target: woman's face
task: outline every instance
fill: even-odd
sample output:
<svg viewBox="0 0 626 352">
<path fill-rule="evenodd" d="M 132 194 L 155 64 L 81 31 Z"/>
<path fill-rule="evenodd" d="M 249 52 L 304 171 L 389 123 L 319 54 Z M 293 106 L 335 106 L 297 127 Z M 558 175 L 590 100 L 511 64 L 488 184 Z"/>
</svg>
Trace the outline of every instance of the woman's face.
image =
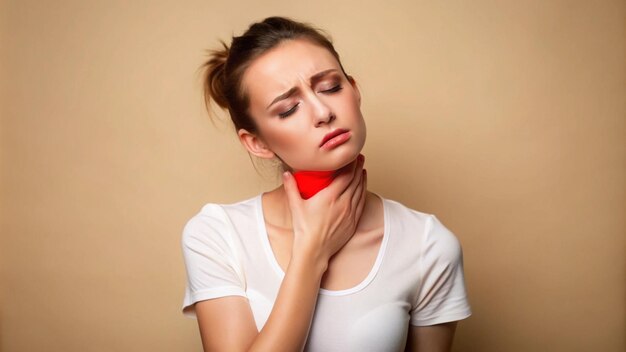
<svg viewBox="0 0 626 352">
<path fill-rule="evenodd" d="M 329 51 L 306 40 L 299 39 L 286 41 L 256 59 L 247 69 L 243 78 L 244 89 L 249 98 L 249 113 L 255 121 L 259 129 L 259 135 L 254 135 L 243 129 L 238 132 L 241 141 L 251 153 L 263 158 L 273 158 L 275 154 L 295 171 L 304 170 L 336 170 L 348 164 L 356 158 L 364 146 L 366 135 L 366 126 L 360 110 L 360 94 L 353 79 L 349 79 L 344 75 L 338 62 Z M 337 133 L 342 130 L 346 131 L 321 146 L 324 139 L 331 132 Z"/>
</svg>

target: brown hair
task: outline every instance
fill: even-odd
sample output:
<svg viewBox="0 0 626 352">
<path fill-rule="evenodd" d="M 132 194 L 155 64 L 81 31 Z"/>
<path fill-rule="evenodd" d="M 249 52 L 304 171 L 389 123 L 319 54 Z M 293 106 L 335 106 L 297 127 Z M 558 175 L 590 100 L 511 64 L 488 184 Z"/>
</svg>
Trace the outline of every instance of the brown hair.
<svg viewBox="0 0 626 352">
<path fill-rule="evenodd" d="M 210 114 L 210 104 L 213 100 L 217 105 L 229 112 L 236 131 L 243 128 L 252 133 L 259 134 L 258 128 L 248 112 L 249 101 L 242 83 L 244 72 L 256 58 L 286 40 L 305 39 L 328 50 L 337 60 L 344 74 L 348 77 L 340 62 L 339 55 L 335 50 L 330 38 L 321 31 L 308 24 L 299 22 L 283 17 L 268 17 L 262 21 L 252 24 L 242 36 L 233 37 L 230 47 L 221 40 L 222 49 L 210 51 L 209 58 L 203 66 L 205 70 L 204 83 L 204 96 L 206 105 Z"/>
</svg>

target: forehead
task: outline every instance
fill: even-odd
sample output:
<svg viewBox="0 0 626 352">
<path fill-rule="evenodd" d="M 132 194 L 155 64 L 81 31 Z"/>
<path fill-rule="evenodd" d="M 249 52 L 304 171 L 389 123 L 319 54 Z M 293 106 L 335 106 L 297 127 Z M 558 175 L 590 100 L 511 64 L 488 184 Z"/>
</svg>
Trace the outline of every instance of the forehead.
<svg viewBox="0 0 626 352">
<path fill-rule="evenodd" d="M 270 101 L 277 95 L 283 93 L 301 82 L 308 82 L 310 77 L 321 71 L 333 68 L 341 70 L 339 64 L 333 55 L 325 48 L 305 40 L 298 39 L 284 42 L 255 59 L 245 72 L 243 79 L 243 83 L 251 103 Z"/>
</svg>

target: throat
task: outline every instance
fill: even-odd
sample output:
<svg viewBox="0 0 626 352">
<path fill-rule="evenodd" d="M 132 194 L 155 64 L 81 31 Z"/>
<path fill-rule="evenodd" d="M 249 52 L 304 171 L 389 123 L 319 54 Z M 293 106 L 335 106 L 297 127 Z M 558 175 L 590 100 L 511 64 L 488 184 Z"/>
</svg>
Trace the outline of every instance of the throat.
<svg viewBox="0 0 626 352">
<path fill-rule="evenodd" d="M 298 171 L 293 174 L 297 184 L 300 193 L 303 199 L 308 199 L 312 197 L 317 193 L 331 184 L 335 176 L 335 171 Z"/>
</svg>

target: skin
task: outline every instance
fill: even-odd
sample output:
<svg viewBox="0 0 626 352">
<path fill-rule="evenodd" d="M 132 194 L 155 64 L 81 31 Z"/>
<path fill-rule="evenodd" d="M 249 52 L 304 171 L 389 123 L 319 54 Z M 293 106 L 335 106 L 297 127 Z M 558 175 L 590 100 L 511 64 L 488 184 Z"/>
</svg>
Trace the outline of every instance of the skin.
<svg viewBox="0 0 626 352">
<path fill-rule="evenodd" d="M 204 351 L 296 351 L 304 348 L 320 287 L 336 290 L 352 287 L 362 281 L 372 268 L 382 240 L 383 226 L 382 200 L 367 190 L 367 175 L 363 171 L 364 160 L 358 157 L 365 143 L 366 127 L 360 110 L 361 96 L 354 79 L 343 74 L 338 62 L 327 49 L 299 39 L 284 42 L 256 59 L 244 73 L 243 85 L 250 100 L 249 112 L 260 130 L 256 134 L 242 129 L 238 131 L 239 140 L 251 154 L 264 159 L 280 158 L 292 170 L 337 170 L 337 175 L 331 184 L 308 200 L 301 199 L 293 177 L 284 176 L 282 185 L 262 196 L 265 221 L 274 255 L 285 273 L 273 310 L 261 331 L 257 331 L 251 309 L 245 298 L 236 296 L 224 297 L 199 302 L 195 304 Z M 457 322 L 425 327 L 410 327 L 405 351 L 450 351 Z M 319 148 L 323 136 L 337 128 L 348 129 L 352 135 L 348 141 L 332 149 Z"/>
</svg>

